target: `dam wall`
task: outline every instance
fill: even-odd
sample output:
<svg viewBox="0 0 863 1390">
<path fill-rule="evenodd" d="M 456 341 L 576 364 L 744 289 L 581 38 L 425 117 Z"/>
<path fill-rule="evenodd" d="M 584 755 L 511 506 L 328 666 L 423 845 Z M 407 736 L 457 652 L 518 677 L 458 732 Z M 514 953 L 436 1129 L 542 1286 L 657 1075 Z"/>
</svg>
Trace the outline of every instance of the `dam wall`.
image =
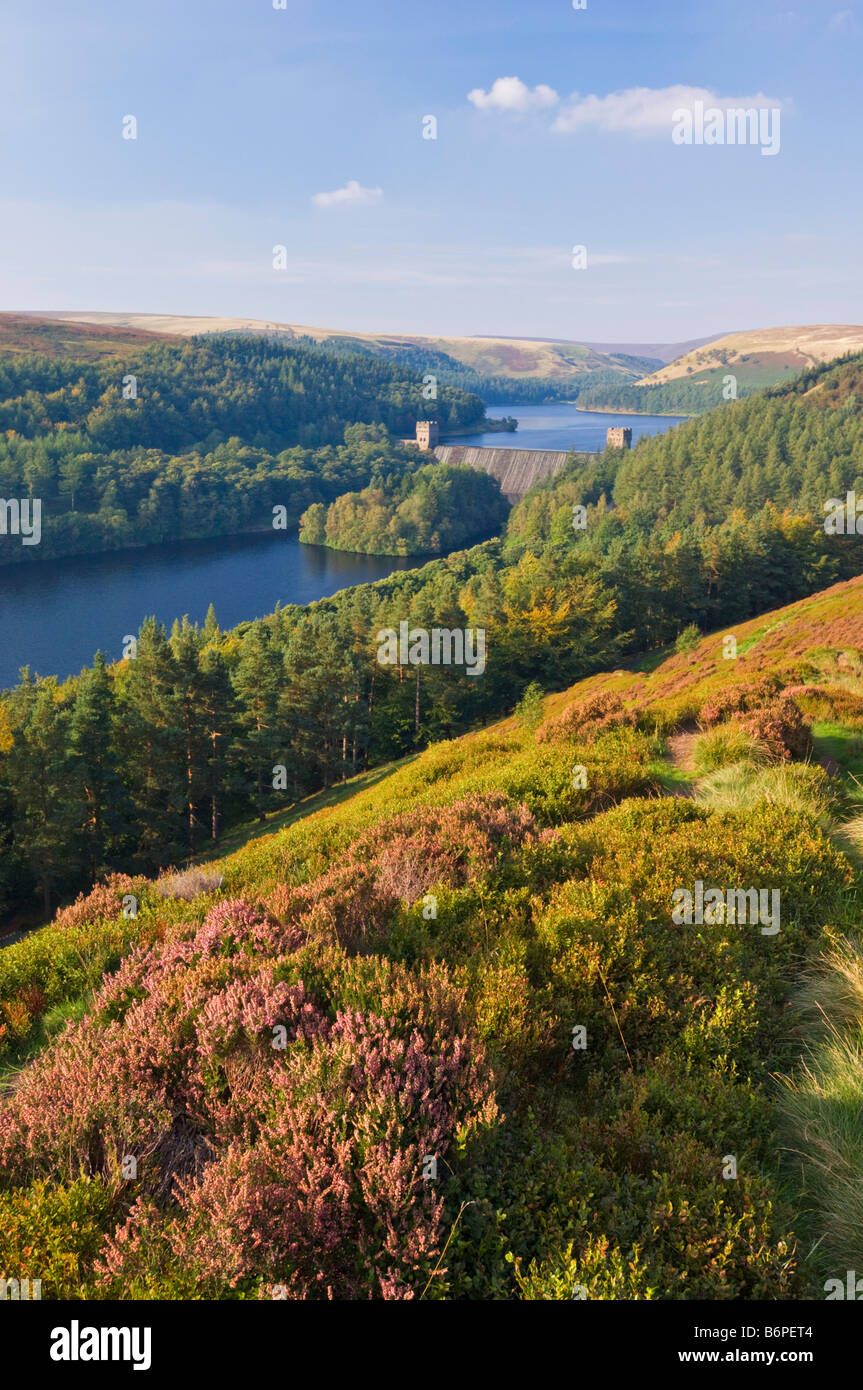
<svg viewBox="0 0 863 1390">
<path fill-rule="evenodd" d="M 504 495 L 512 503 L 519 501 L 533 484 L 558 472 L 564 465 L 569 455 L 568 451 L 448 445 L 438 445 L 433 452 L 441 462 L 453 465 L 468 466 L 488 473 L 497 479 Z"/>
</svg>

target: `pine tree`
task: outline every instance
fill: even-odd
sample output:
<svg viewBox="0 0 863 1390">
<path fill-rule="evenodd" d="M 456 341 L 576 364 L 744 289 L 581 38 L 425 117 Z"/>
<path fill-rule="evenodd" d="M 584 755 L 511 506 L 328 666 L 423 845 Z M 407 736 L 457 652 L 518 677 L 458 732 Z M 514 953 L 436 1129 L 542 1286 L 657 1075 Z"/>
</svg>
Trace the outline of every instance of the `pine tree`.
<svg viewBox="0 0 863 1390">
<path fill-rule="evenodd" d="M 102 653 L 97 651 L 93 667 L 84 671 L 77 686 L 69 724 L 69 744 L 75 803 L 77 807 L 81 860 L 90 884 L 108 869 L 118 865 L 118 857 L 127 841 L 132 813 L 132 803 L 118 770 L 115 742 L 115 701 L 113 684 Z"/>
<path fill-rule="evenodd" d="M 81 872 L 74 854 L 76 830 L 74 807 L 72 760 L 68 739 L 69 711 L 62 701 L 55 677 L 27 686 L 24 699 L 26 711 L 8 758 L 9 781 L 14 803 L 14 828 L 16 848 L 40 894 L 45 917 L 50 916 L 51 907 L 65 887 L 76 882 Z"/>
<path fill-rule="evenodd" d="M 140 627 L 136 657 L 125 663 L 125 687 L 118 726 L 119 767 L 133 800 L 141 865 L 149 871 L 159 867 L 176 854 L 184 842 L 184 812 L 186 805 L 185 747 L 177 694 L 178 668 L 162 625 L 148 617 Z"/>
<path fill-rule="evenodd" d="M 253 789 L 252 799 L 259 821 L 264 822 L 268 798 L 264 789 L 271 786 L 273 765 L 284 761 L 286 754 L 279 711 L 280 693 L 285 680 L 280 653 L 272 641 L 269 626 L 260 622 L 252 625 L 243 639 L 240 659 L 231 679 L 239 702 L 238 724 L 234 753 L 236 760 L 251 776 Z"/>
<path fill-rule="evenodd" d="M 205 792 L 209 805 L 209 832 L 212 842 L 218 839 L 224 799 L 228 790 L 229 756 L 237 731 L 236 697 L 224 659 L 217 648 L 211 646 L 202 653 L 200 661 L 202 684 L 201 718 L 208 746 L 205 776 Z"/>
</svg>

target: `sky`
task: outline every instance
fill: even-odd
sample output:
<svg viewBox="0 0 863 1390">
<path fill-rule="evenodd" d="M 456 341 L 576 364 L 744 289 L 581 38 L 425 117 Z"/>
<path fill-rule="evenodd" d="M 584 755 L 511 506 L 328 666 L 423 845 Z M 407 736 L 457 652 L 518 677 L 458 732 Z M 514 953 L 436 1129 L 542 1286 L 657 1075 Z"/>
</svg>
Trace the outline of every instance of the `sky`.
<svg viewBox="0 0 863 1390">
<path fill-rule="evenodd" d="M 721 0 L 544 0 L 75 0 L 0 0 L 0 309 L 93 310 L 239 316 L 358 331 L 552 338 L 597 342 L 674 342 L 731 331 L 791 324 L 863 322 L 858 77 L 863 47 L 863 0 Z M 756 143 L 682 143 L 672 132 L 700 101 L 703 109 L 754 108 L 768 124 Z"/>
</svg>

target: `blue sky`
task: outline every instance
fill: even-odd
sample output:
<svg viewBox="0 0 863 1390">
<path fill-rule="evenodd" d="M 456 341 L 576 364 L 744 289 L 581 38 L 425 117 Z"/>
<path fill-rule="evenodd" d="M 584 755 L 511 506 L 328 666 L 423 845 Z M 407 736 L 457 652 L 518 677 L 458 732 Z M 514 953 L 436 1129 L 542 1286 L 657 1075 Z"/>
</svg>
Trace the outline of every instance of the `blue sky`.
<svg viewBox="0 0 863 1390">
<path fill-rule="evenodd" d="M 278 11 L 271 0 L 43 0 L 0 0 L 0 307 L 237 315 L 356 330 L 553 337 L 594 341 L 676 341 L 730 330 L 810 322 L 863 323 L 858 85 L 863 43 L 863 2 L 743 0 L 589 0 L 582 11 L 565 0 L 292 0 Z M 737 102 L 781 109 L 781 150 L 764 157 L 757 146 L 675 145 L 669 109 L 701 94 L 720 105 Z M 572 269 L 572 246 L 587 247 L 587 269 Z M 126 115 L 138 119 L 137 140 L 121 138 Z M 437 140 L 422 139 L 422 119 L 437 119 Z M 287 247 L 286 270 L 272 268 L 275 245 Z"/>
</svg>

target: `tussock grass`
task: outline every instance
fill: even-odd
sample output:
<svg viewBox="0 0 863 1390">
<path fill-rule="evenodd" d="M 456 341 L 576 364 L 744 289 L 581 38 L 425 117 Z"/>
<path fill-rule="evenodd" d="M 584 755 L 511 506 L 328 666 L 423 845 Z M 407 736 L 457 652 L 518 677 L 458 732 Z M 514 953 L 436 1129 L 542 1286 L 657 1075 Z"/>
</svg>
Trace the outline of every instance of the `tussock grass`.
<svg viewBox="0 0 863 1390">
<path fill-rule="evenodd" d="M 702 779 L 695 788 L 696 801 L 717 813 L 749 810 L 766 803 L 810 816 L 820 824 L 832 828 L 841 810 L 842 797 L 835 783 L 823 768 L 807 763 L 760 766 L 747 762 L 740 762 L 720 769 Z"/>
<path fill-rule="evenodd" d="M 843 937 L 820 956 L 806 979 L 797 1001 L 807 1021 L 809 1045 L 805 1061 L 794 1075 L 782 1079 L 781 1107 L 788 1150 L 802 1170 L 802 1185 L 808 1197 L 811 1218 L 825 1270 L 841 1279 L 846 1269 L 863 1267 L 863 1088 L 863 950 L 858 939 Z"/>
<path fill-rule="evenodd" d="M 157 880 L 154 886 L 157 893 L 162 897 L 171 897 L 190 902 L 200 895 L 217 891 L 223 885 L 223 875 L 193 866 L 183 871 L 168 875 Z"/>
<path fill-rule="evenodd" d="M 769 761 L 768 751 L 761 743 L 739 725 L 728 723 L 707 731 L 698 738 L 693 751 L 694 772 L 703 776 L 727 767 L 742 763 L 763 764 Z"/>
</svg>

